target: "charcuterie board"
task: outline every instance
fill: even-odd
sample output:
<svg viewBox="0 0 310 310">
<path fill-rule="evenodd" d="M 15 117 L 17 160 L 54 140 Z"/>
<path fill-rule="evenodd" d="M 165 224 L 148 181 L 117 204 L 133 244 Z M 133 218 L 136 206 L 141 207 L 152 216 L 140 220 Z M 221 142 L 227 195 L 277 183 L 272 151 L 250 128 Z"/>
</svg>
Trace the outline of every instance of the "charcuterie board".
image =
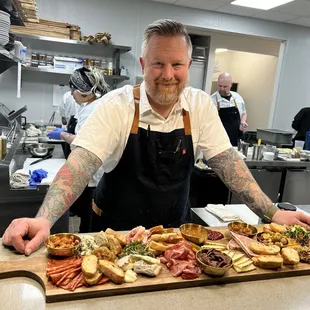
<svg viewBox="0 0 310 310">
<path fill-rule="evenodd" d="M 54 286 L 46 277 L 46 270 L 47 262 L 50 258 L 44 247 L 29 257 L 14 253 L 9 249 L 2 247 L 0 249 L 0 279 L 16 277 L 26 277 L 34 279 L 43 287 L 46 297 L 46 302 L 55 302 L 100 297 L 161 290 L 185 288 L 197 286 L 201 286 L 250 281 L 261 280 L 276 278 L 310 275 L 310 264 L 300 263 L 295 266 L 284 265 L 281 270 L 269 270 L 257 268 L 256 270 L 246 273 L 238 273 L 232 268 L 228 271 L 224 277 L 210 277 L 202 273 L 199 278 L 192 280 L 184 280 L 179 277 L 174 277 L 164 264 L 160 273 L 157 277 L 153 278 L 141 275 L 136 282 L 132 283 L 115 284 L 111 282 L 101 285 L 86 287 L 81 287 L 72 292 Z M 227 240 L 223 239 L 220 243 L 227 243 Z"/>
</svg>

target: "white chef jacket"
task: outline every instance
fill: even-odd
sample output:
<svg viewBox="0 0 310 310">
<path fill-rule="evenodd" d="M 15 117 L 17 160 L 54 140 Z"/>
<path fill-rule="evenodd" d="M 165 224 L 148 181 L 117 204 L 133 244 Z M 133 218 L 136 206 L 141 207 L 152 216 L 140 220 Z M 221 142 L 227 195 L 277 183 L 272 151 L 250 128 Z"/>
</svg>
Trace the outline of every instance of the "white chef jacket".
<svg viewBox="0 0 310 310">
<path fill-rule="evenodd" d="M 94 110 L 98 103 L 98 100 L 96 100 L 91 103 L 86 105 L 87 106 L 81 106 L 74 117 L 77 121 L 77 123 L 75 129 L 75 134 L 77 134 Z M 93 176 L 91 180 L 88 185 L 90 187 L 96 187 L 98 184 L 104 172 L 103 164 L 96 172 Z"/>
<path fill-rule="evenodd" d="M 71 116 L 76 114 L 80 106 L 76 103 L 72 95 L 71 96 L 71 91 L 65 93 L 59 106 L 57 110 L 57 112 L 60 116 L 61 117 L 65 117 L 67 121 L 68 122 Z"/>
<path fill-rule="evenodd" d="M 230 101 L 222 97 L 221 96 L 218 91 L 211 95 L 211 98 L 216 108 L 217 108 L 217 102 L 219 102 L 220 108 L 224 108 L 233 107 L 235 106 L 235 101 L 239 111 L 240 117 L 245 113 L 246 113 L 245 103 L 242 97 L 236 92 L 230 91 L 231 95 Z"/>
<path fill-rule="evenodd" d="M 190 87 L 185 88 L 178 101 L 167 118 L 162 117 L 151 108 L 145 90 L 144 81 L 140 87 L 140 110 L 139 126 L 146 129 L 150 124 L 150 130 L 162 132 L 170 132 L 176 129 L 184 128 L 182 112 L 183 108 L 189 112 L 190 118 L 194 153 L 196 159 L 198 152 L 198 147 L 202 152 L 207 160 L 232 147 L 230 141 L 219 117 L 217 110 L 212 103 L 210 96 L 201 90 Z M 92 114 L 78 133 L 72 144 L 73 146 L 79 146 L 88 150 L 100 158 L 104 166 L 104 172 L 110 172 L 115 168 L 121 158 L 129 137 L 134 115 L 135 107 L 133 95 L 133 86 L 127 85 L 123 87 L 112 91 L 98 100 L 98 104 Z"/>
</svg>

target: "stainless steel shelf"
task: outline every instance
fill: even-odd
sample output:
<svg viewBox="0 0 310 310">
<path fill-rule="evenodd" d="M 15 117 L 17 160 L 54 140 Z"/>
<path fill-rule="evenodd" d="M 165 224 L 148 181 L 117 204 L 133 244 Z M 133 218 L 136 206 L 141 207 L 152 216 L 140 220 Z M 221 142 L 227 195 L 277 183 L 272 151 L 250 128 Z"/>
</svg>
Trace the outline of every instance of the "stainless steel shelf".
<svg viewBox="0 0 310 310">
<path fill-rule="evenodd" d="M 45 68 L 39 67 L 41 68 L 35 67 L 23 67 L 23 70 L 33 72 L 49 73 L 53 74 L 66 75 L 70 76 L 73 72 L 75 70 L 62 70 L 50 68 Z M 129 78 L 128 76 L 110 75 L 104 75 L 105 79 L 110 79 L 122 81 L 125 80 L 129 80 Z"/>
<path fill-rule="evenodd" d="M 24 45 L 29 46 L 34 50 L 41 50 L 54 53 L 60 52 L 65 53 L 84 54 L 95 55 L 103 57 L 112 56 L 116 52 L 122 54 L 127 52 L 131 50 L 131 47 L 127 46 L 115 45 L 105 45 L 102 43 L 96 43 L 90 44 L 85 41 L 81 41 L 66 39 L 50 37 L 34 35 L 30 35 L 15 33 L 17 40 L 20 40 Z"/>
<path fill-rule="evenodd" d="M 22 61 L 14 55 L 9 52 L 2 47 L 0 47 L 0 74 L 2 73 L 11 67 L 17 65 L 18 62 L 22 63 Z"/>
</svg>

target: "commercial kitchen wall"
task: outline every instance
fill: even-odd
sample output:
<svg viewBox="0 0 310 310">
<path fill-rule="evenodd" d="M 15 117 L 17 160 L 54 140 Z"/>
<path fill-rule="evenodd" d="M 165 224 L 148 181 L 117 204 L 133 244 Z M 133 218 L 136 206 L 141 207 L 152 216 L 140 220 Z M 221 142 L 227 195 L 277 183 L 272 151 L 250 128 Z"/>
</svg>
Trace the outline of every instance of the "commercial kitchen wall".
<svg viewBox="0 0 310 310">
<path fill-rule="evenodd" d="M 245 100 L 248 117 L 249 130 L 255 130 L 258 128 L 268 128 L 269 115 L 271 106 L 276 71 L 278 60 L 277 56 L 264 55 L 253 53 L 249 53 L 233 51 L 229 51 L 216 54 L 216 64 L 220 71 L 213 74 L 212 92 L 216 90 L 218 75 L 222 72 L 227 72 L 231 73 L 234 81 L 238 83 L 238 92 Z"/>
<path fill-rule="evenodd" d="M 138 60 L 143 31 L 148 24 L 155 20 L 162 18 L 169 18 L 178 20 L 191 27 L 201 30 L 207 29 L 212 30 L 288 41 L 285 52 L 283 65 L 278 88 L 278 95 L 275 103 L 275 110 L 273 122 L 273 127 L 289 129 L 292 118 L 297 111 L 306 104 L 303 93 L 300 89 L 308 89 L 308 74 L 310 70 L 309 52 L 310 42 L 310 33 L 309 28 L 286 24 L 220 13 L 187 8 L 140 0 L 90 0 L 86 2 L 82 0 L 52 0 L 38 0 L 39 13 L 40 17 L 77 24 L 81 27 L 83 34 L 90 34 L 105 31 L 112 32 L 114 44 L 131 45 L 132 49 L 129 70 L 131 76 L 141 75 Z M 49 108 L 44 108 L 44 118 L 48 120 L 51 110 L 51 85 L 33 85 L 28 82 L 24 81 L 21 101 L 29 106 L 32 112 L 27 113 L 30 119 L 37 118 L 39 111 L 43 110 L 40 106 L 44 103 Z M 15 84 L 14 73 L 4 73 L 5 83 L 1 83 L 1 100 L 13 105 L 17 105 L 13 91 Z M 3 87 L 13 84 L 7 89 Z"/>
</svg>

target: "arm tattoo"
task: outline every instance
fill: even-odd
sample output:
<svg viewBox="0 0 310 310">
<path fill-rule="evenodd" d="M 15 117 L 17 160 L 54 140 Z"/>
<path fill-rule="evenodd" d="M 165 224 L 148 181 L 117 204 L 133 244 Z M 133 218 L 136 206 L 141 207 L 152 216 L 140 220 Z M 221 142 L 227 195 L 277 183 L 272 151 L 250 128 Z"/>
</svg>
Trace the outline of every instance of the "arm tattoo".
<svg viewBox="0 0 310 310">
<path fill-rule="evenodd" d="M 79 196 L 83 191 L 96 171 L 102 164 L 101 160 L 94 154 L 83 148 L 79 147 L 72 151 L 66 162 L 59 171 L 53 181 L 47 193 L 42 205 L 37 214 L 36 217 L 42 217 L 48 219 L 52 226 L 60 216 L 64 214 L 67 210 Z"/>
<path fill-rule="evenodd" d="M 208 164 L 214 171 L 222 180 L 229 189 L 239 196 L 242 202 L 246 204 L 250 209 L 260 217 L 262 217 L 272 205 L 271 201 L 262 191 L 245 164 L 238 154 L 234 149 L 231 148 L 223 152 L 208 160 Z"/>
</svg>

